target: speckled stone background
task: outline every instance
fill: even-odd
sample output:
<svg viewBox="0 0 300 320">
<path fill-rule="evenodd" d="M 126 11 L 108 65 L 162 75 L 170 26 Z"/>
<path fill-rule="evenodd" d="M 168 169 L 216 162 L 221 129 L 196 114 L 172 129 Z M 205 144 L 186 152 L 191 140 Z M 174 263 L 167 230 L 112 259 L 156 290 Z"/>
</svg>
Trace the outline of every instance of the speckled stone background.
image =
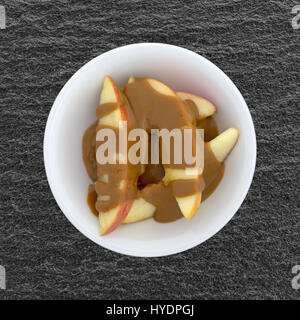
<svg viewBox="0 0 300 320">
<path fill-rule="evenodd" d="M 7 28 L 0 31 L 0 113 L 1 166 L 0 265 L 5 266 L 7 274 L 7 290 L 0 290 L 0 299 L 54 299 L 123 298 L 198 299 L 300 299 L 300 292 L 291 288 L 292 266 L 300 263 L 299 170 L 299 114 L 300 30 L 293 30 L 291 23 L 293 16 L 291 9 L 300 1 L 264 0 L 148 1 L 97 1 L 0 0 L 0 4 L 7 8 Z M 164 42 L 188 48 L 208 58 L 226 72 L 242 92 L 250 109 L 257 133 L 258 151 L 257 167 L 252 186 L 244 203 L 232 221 L 219 233 L 203 244 L 184 253 L 162 258 L 134 258 L 111 252 L 96 245 L 79 233 L 67 220 L 56 204 L 48 185 L 43 164 L 43 136 L 48 114 L 55 98 L 64 84 L 77 69 L 96 56 L 115 47 L 136 42 Z"/>
</svg>

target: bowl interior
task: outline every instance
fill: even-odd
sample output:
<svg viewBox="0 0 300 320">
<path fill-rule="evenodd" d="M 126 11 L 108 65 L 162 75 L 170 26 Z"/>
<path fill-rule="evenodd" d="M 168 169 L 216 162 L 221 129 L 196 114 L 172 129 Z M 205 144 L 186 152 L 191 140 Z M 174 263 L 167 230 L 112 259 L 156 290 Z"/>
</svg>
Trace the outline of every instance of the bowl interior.
<svg viewBox="0 0 300 320">
<path fill-rule="evenodd" d="M 50 113 L 45 134 L 44 151 L 46 169 L 50 187 L 61 209 L 74 226 L 92 240 L 105 247 L 121 253 L 139 256 L 159 256 L 176 253 L 192 247 L 204 241 L 225 225 L 239 208 L 250 186 L 255 166 L 256 152 L 255 132 L 249 111 L 240 93 L 228 77 L 219 69 L 203 57 L 184 49 L 173 46 L 158 44 L 139 44 L 122 47 L 106 53 L 94 59 L 80 69 L 66 84 L 57 98 Z M 100 238 L 97 218 L 92 215 L 86 203 L 87 188 L 90 181 L 85 170 L 81 154 L 81 142 L 84 131 L 96 118 L 95 110 L 98 103 L 103 79 L 106 74 L 111 75 L 118 85 L 124 87 L 130 75 L 137 77 L 153 77 L 165 83 L 175 90 L 191 92 L 202 96 L 210 100 L 217 106 L 218 112 L 216 116 L 220 131 L 224 130 L 232 126 L 238 127 L 240 131 L 239 141 L 227 160 L 224 178 L 212 196 L 203 203 L 192 221 L 180 220 L 173 223 L 164 224 L 156 223 L 153 219 L 121 226 L 112 233 Z"/>
</svg>

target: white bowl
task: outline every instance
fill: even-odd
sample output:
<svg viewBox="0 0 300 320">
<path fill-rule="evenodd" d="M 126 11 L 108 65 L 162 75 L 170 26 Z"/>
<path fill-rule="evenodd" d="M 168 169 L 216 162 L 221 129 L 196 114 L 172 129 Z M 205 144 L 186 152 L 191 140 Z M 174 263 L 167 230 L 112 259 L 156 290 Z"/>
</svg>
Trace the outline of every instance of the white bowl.
<svg viewBox="0 0 300 320">
<path fill-rule="evenodd" d="M 214 64 L 197 54 L 186 49 L 170 45 L 155 43 L 143 43 L 125 46 L 107 52 L 90 61 L 74 74 L 61 91 L 53 104 L 46 127 L 44 141 L 44 157 L 46 172 L 53 195 L 64 214 L 77 229 L 94 242 L 108 249 L 127 255 L 149 257 L 163 256 L 178 253 L 200 244 L 218 232 L 233 216 L 241 205 L 248 191 L 254 174 L 256 158 L 256 137 L 251 115 L 241 94 L 231 80 Z M 232 126 L 238 127 L 240 131 L 239 141 L 226 161 L 225 175 L 217 189 L 200 207 L 195 217 L 190 221 L 182 219 L 172 223 L 164 224 L 157 223 L 152 219 L 127 225 L 123 225 L 107 236 L 100 237 L 98 220 L 90 211 L 86 201 L 87 189 L 90 181 L 86 173 L 81 154 L 81 142 L 84 131 L 96 118 L 96 110 L 103 79 L 106 74 L 110 74 L 121 88 L 125 85 L 130 75 L 137 77 L 152 77 L 164 82 L 173 89 L 198 94 L 212 101 L 217 107 L 218 111 L 216 117 L 220 132 Z"/>
</svg>

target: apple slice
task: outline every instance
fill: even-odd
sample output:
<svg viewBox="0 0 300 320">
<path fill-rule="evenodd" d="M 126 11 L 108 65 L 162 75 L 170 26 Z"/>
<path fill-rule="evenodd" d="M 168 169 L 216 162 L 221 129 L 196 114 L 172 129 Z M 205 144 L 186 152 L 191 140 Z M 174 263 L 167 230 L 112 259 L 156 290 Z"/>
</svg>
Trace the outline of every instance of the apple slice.
<svg viewBox="0 0 300 320">
<path fill-rule="evenodd" d="M 141 198 L 134 200 L 132 205 L 128 214 L 123 222 L 124 223 L 130 223 L 147 219 L 153 216 L 156 210 L 156 207 L 142 198 Z"/>
<path fill-rule="evenodd" d="M 110 76 L 106 75 L 104 79 L 103 86 L 100 97 L 100 104 L 111 103 L 116 103 L 120 101 L 121 100 L 120 95 L 119 89 L 114 82 Z"/>
<path fill-rule="evenodd" d="M 192 219 L 200 205 L 202 193 L 200 191 L 199 193 L 193 194 L 189 196 L 181 197 L 176 197 L 176 200 L 182 213 L 187 220 L 188 220 Z"/>
<path fill-rule="evenodd" d="M 196 212 L 200 204 L 201 200 L 201 193 L 195 194 L 183 197 L 175 197 L 176 200 L 182 213 L 188 220 L 192 218 Z M 187 174 L 185 169 L 177 169 L 165 167 L 165 175 L 162 181 L 166 184 L 174 180 L 190 179 L 194 179 L 196 184 L 196 182 L 202 172 L 197 172 L 197 168 L 193 174 Z M 161 94 L 169 95 L 174 97 L 176 95 L 173 90 L 168 87 L 162 83 L 156 80 L 152 79 L 147 79 L 148 83 L 157 91 Z M 186 127 L 193 127 L 192 123 L 187 121 Z M 178 96 L 181 100 L 184 100 L 180 94 L 176 96 Z M 201 105 L 204 105 L 203 101 Z M 200 100 L 198 96 L 198 100 Z"/>
<path fill-rule="evenodd" d="M 175 92 L 167 86 L 161 82 L 155 79 L 149 78 L 145 80 L 150 84 L 152 88 L 161 94 L 172 96 L 176 96 Z"/>
<path fill-rule="evenodd" d="M 238 139 L 239 135 L 239 129 L 235 128 L 228 129 L 211 141 L 207 143 L 210 147 L 215 157 L 220 163 L 223 162 L 230 153 L 234 147 Z M 177 202 L 183 214 L 188 220 L 192 218 L 196 212 L 201 202 L 201 193 L 200 193 L 185 197 L 176 197 Z M 174 175 L 173 173 L 171 177 L 174 181 L 183 178 L 178 176 L 176 180 L 177 171 Z"/>
<path fill-rule="evenodd" d="M 183 197 L 175 197 L 179 207 L 184 217 L 189 220 L 193 217 L 201 203 L 201 197 L 202 193 L 201 192 Z M 165 168 L 165 175 L 162 181 L 166 184 L 168 184 L 173 181 L 180 180 L 194 180 L 196 184 L 199 178 L 202 172 L 198 172 L 197 167 L 192 174 L 187 174 L 185 169 L 181 169 Z M 193 169 L 192 167 L 188 169 Z"/>
<path fill-rule="evenodd" d="M 197 121 L 202 120 L 216 113 L 217 109 L 215 105 L 208 100 L 200 96 L 193 94 L 185 92 L 176 92 L 177 96 L 183 101 L 189 100 L 193 102 L 195 105 L 198 112 Z M 156 90 L 160 93 L 163 94 L 174 96 L 174 91 L 167 87 L 166 85 L 159 81 L 154 79 L 149 78 L 148 80 L 147 78 L 148 83 Z M 128 80 L 128 84 L 133 83 L 135 79 L 132 75 Z"/>
<path fill-rule="evenodd" d="M 189 100 L 193 102 L 196 107 L 198 112 L 198 116 L 196 120 L 202 120 L 212 115 L 217 112 L 216 106 L 206 99 L 202 97 L 190 93 L 182 92 L 176 92 L 176 93 L 180 98 L 181 100 L 185 101 Z"/>
<path fill-rule="evenodd" d="M 209 142 L 208 143 L 214 155 L 219 162 L 223 162 L 227 157 L 230 153 L 234 147 L 239 137 L 239 131 L 237 128 L 233 127 L 228 129 Z"/>
<path fill-rule="evenodd" d="M 165 174 L 162 180 L 165 184 L 167 184 L 172 181 L 177 180 L 184 180 L 197 179 L 198 177 L 202 172 L 203 171 L 200 172 L 199 173 L 197 168 L 177 169 L 165 167 L 164 170 L 165 170 Z M 186 170 L 191 170 L 190 173 L 191 174 L 187 174 Z"/>
<path fill-rule="evenodd" d="M 183 197 L 175 197 L 179 207 L 184 217 L 189 220 L 193 217 L 201 203 L 201 197 L 202 193 L 201 192 Z M 202 171 L 198 173 L 196 167 L 193 174 L 187 174 L 185 169 L 181 169 L 165 168 L 165 175 L 162 181 L 166 184 L 168 184 L 173 181 L 180 180 L 194 180 L 196 185 L 198 182 L 198 178 L 199 180 L 201 175 Z"/>
<path fill-rule="evenodd" d="M 136 79 L 132 76 L 130 76 L 128 80 L 128 84 L 134 82 L 135 80 Z"/>
<path fill-rule="evenodd" d="M 152 88 L 161 94 L 173 96 L 176 96 L 176 93 L 171 89 L 163 83 L 155 79 L 151 78 L 147 78 L 145 79 Z M 131 75 L 128 81 L 128 84 L 133 83 L 135 80 L 136 79 L 132 76 Z"/>
<path fill-rule="evenodd" d="M 117 228 L 123 221 L 127 216 L 130 209 L 132 205 L 133 201 L 132 200 L 124 203 L 106 212 L 99 213 L 100 233 L 102 236 L 107 234 L 111 232 Z"/>
<path fill-rule="evenodd" d="M 178 96 L 173 90 L 163 83 L 155 79 L 151 78 L 140 78 L 140 80 L 141 80 L 148 83 L 155 91 L 162 95 L 170 96 L 175 98 L 178 99 L 178 97 L 180 102 L 181 100 Z M 128 84 L 131 84 L 138 80 L 138 78 L 135 78 L 131 76 L 128 81 Z M 184 110 L 185 105 L 182 102 L 182 109 Z M 125 92 L 126 94 L 126 90 L 125 88 Z"/>
<path fill-rule="evenodd" d="M 107 126 L 117 128 L 119 124 L 120 121 L 122 121 L 122 118 L 120 109 L 119 108 L 115 110 L 107 115 L 103 117 L 99 120 L 99 124 L 104 125 L 102 126 Z"/>
<path fill-rule="evenodd" d="M 120 90 L 110 76 L 105 76 L 104 80 L 103 87 L 100 97 L 100 104 L 115 103 L 121 102 L 121 94 Z M 118 128 L 119 124 L 119 121 L 126 120 L 126 112 L 125 107 L 126 106 L 122 105 L 121 106 L 110 113 L 100 118 L 98 122 L 98 125 L 114 127 L 114 128 Z"/>
<path fill-rule="evenodd" d="M 126 112 L 125 105 L 122 101 L 122 95 L 120 90 L 110 76 L 106 76 L 104 80 L 103 87 L 100 98 L 100 107 L 104 104 L 115 103 L 119 103 L 120 105 L 110 113 L 102 117 L 98 121 L 98 126 L 108 126 L 116 128 L 120 127 L 119 126 L 119 121 L 123 120 L 127 120 L 127 116 Z M 125 202 L 110 210 L 103 212 L 99 212 L 100 234 L 105 235 L 113 231 L 121 224 L 128 214 L 132 205 L 133 200 Z M 98 177 L 98 181 L 102 183 L 109 183 L 110 179 L 109 175 L 106 173 Z M 97 201 L 105 201 L 106 198 L 110 197 L 106 195 L 98 194 Z M 122 180 L 118 188 L 121 189 L 126 190 L 126 185 L 127 181 Z"/>
</svg>

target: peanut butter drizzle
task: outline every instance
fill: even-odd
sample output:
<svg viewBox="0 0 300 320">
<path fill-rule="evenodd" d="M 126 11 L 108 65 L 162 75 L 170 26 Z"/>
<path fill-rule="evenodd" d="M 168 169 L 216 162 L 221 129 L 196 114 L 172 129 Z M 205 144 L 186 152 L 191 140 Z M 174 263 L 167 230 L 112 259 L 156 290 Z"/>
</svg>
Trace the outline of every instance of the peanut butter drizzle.
<svg viewBox="0 0 300 320">
<path fill-rule="evenodd" d="M 146 186 L 148 185 L 157 183 L 162 180 L 165 174 L 165 172 L 163 166 L 160 164 L 149 164 L 151 163 L 147 164 L 144 173 L 139 177 L 138 181 L 138 185 L 139 189 L 141 189 Z"/>
<path fill-rule="evenodd" d="M 222 163 L 221 164 L 216 171 L 213 179 L 208 179 L 210 182 L 205 188 L 202 194 L 201 202 L 204 202 L 215 190 L 221 181 L 223 177 L 225 169 L 225 165 L 226 164 Z M 204 177 L 205 175 L 205 169 L 204 171 Z M 210 176 L 207 174 L 206 172 L 206 176 Z"/>
<path fill-rule="evenodd" d="M 208 144 L 205 143 L 204 164 L 203 178 L 205 182 L 205 187 L 202 194 L 201 202 L 205 201 L 213 192 L 216 188 L 220 182 L 223 176 L 225 168 L 225 164 L 223 163 L 218 162 L 218 161 L 215 157 Z"/>
<path fill-rule="evenodd" d="M 190 180 L 176 180 L 172 181 L 169 183 L 169 187 L 173 195 L 177 197 L 182 197 L 194 194 L 203 191 L 205 187 L 205 182 L 202 174 L 196 181 L 196 179 Z"/>
<path fill-rule="evenodd" d="M 183 217 L 183 216 L 179 207 L 176 200 L 172 194 L 169 186 L 165 186 L 161 181 L 159 183 L 146 186 L 145 188 L 140 191 L 140 195 L 147 201 L 154 205 L 157 209 L 154 214 L 154 219 L 159 222 L 163 223 L 170 222 L 177 220 Z"/>
<path fill-rule="evenodd" d="M 196 125 L 196 121 L 195 118 L 196 120 L 199 116 L 199 113 L 197 107 L 193 101 L 189 99 L 185 100 L 184 102 L 186 106 L 186 109 L 189 113 L 193 120 L 193 124 Z"/>
<path fill-rule="evenodd" d="M 208 198 L 222 179 L 224 171 L 224 164 L 219 163 L 206 143 L 205 146 L 204 173 L 198 180 L 180 180 L 174 181 L 165 186 L 161 181 L 164 176 L 164 167 L 160 164 L 149 164 L 145 166 L 129 164 L 125 165 L 117 164 L 97 165 L 95 152 L 100 143 L 95 141 L 96 133 L 102 127 L 95 123 L 86 130 L 83 138 L 82 145 L 83 159 L 89 176 L 95 183 L 95 187 L 89 187 L 87 201 L 93 213 L 105 212 L 126 201 L 141 197 L 154 205 L 157 209 L 154 215 L 155 220 L 161 222 L 169 222 L 177 220 L 183 216 L 174 196 L 187 196 L 202 191 L 202 201 Z M 147 130 L 165 128 L 170 130 L 196 124 L 195 117 L 199 111 L 192 101 L 182 102 L 176 97 L 172 97 L 158 93 L 143 79 L 137 79 L 132 83 L 127 85 L 122 96 L 122 103 L 102 104 L 97 109 L 97 115 L 99 119 L 118 108 L 122 109 L 122 113 L 128 122 L 128 132 L 135 127 Z M 210 117 L 199 122 L 197 127 L 205 129 L 204 137 L 207 142 L 219 134 L 214 118 Z M 109 201 L 96 200 L 98 195 L 109 195 Z M 110 177 L 107 184 L 99 178 L 106 174 Z M 123 191 L 118 188 L 122 179 L 126 185 Z M 135 142 L 128 142 L 128 150 Z M 114 129 L 117 135 L 119 130 Z M 181 168 L 187 166 L 183 164 Z"/>
<path fill-rule="evenodd" d="M 96 192 L 93 184 L 90 184 L 88 187 L 87 202 L 90 209 L 93 214 L 94 214 L 97 218 L 99 214 L 97 210 L 95 205 L 97 200 L 97 194 Z"/>
<path fill-rule="evenodd" d="M 121 107 L 123 105 L 120 103 L 107 103 L 99 105 L 96 109 L 96 114 L 98 119 L 99 119 L 110 113 L 115 110 Z"/>
<path fill-rule="evenodd" d="M 197 125 L 198 127 L 199 128 L 204 130 L 204 141 L 207 142 L 213 140 L 218 134 L 218 128 L 215 120 L 213 117 L 209 117 L 205 119 L 199 121 Z"/>
<path fill-rule="evenodd" d="M 96 128 L 98 120 L 96 122 L 89 126 L 86 130 L 83 137 L 82 142 L 82 155 L 86 170 L 88 175 L 94 183 L 97 179 L 97 172 L 96 151 Z"/>
<path fill-rule="evenodd" d="M 193 120 L 190 114 L 186 112 L 186 106 L 178 97 L 162 94 L 153 89 L 149 83 L 143 79 L 138 79 L 136 78 L 134 82 L 130 83 L 125 86 L 124 92 L 128 99 L 134 114 L 137 121 L 138 128 L 142 128 L 148 132 L 152 129 L 160 129 L 165 128 L 169 130 L 176 128 L 180 128 L 191 122 Z"/>
</svg>

